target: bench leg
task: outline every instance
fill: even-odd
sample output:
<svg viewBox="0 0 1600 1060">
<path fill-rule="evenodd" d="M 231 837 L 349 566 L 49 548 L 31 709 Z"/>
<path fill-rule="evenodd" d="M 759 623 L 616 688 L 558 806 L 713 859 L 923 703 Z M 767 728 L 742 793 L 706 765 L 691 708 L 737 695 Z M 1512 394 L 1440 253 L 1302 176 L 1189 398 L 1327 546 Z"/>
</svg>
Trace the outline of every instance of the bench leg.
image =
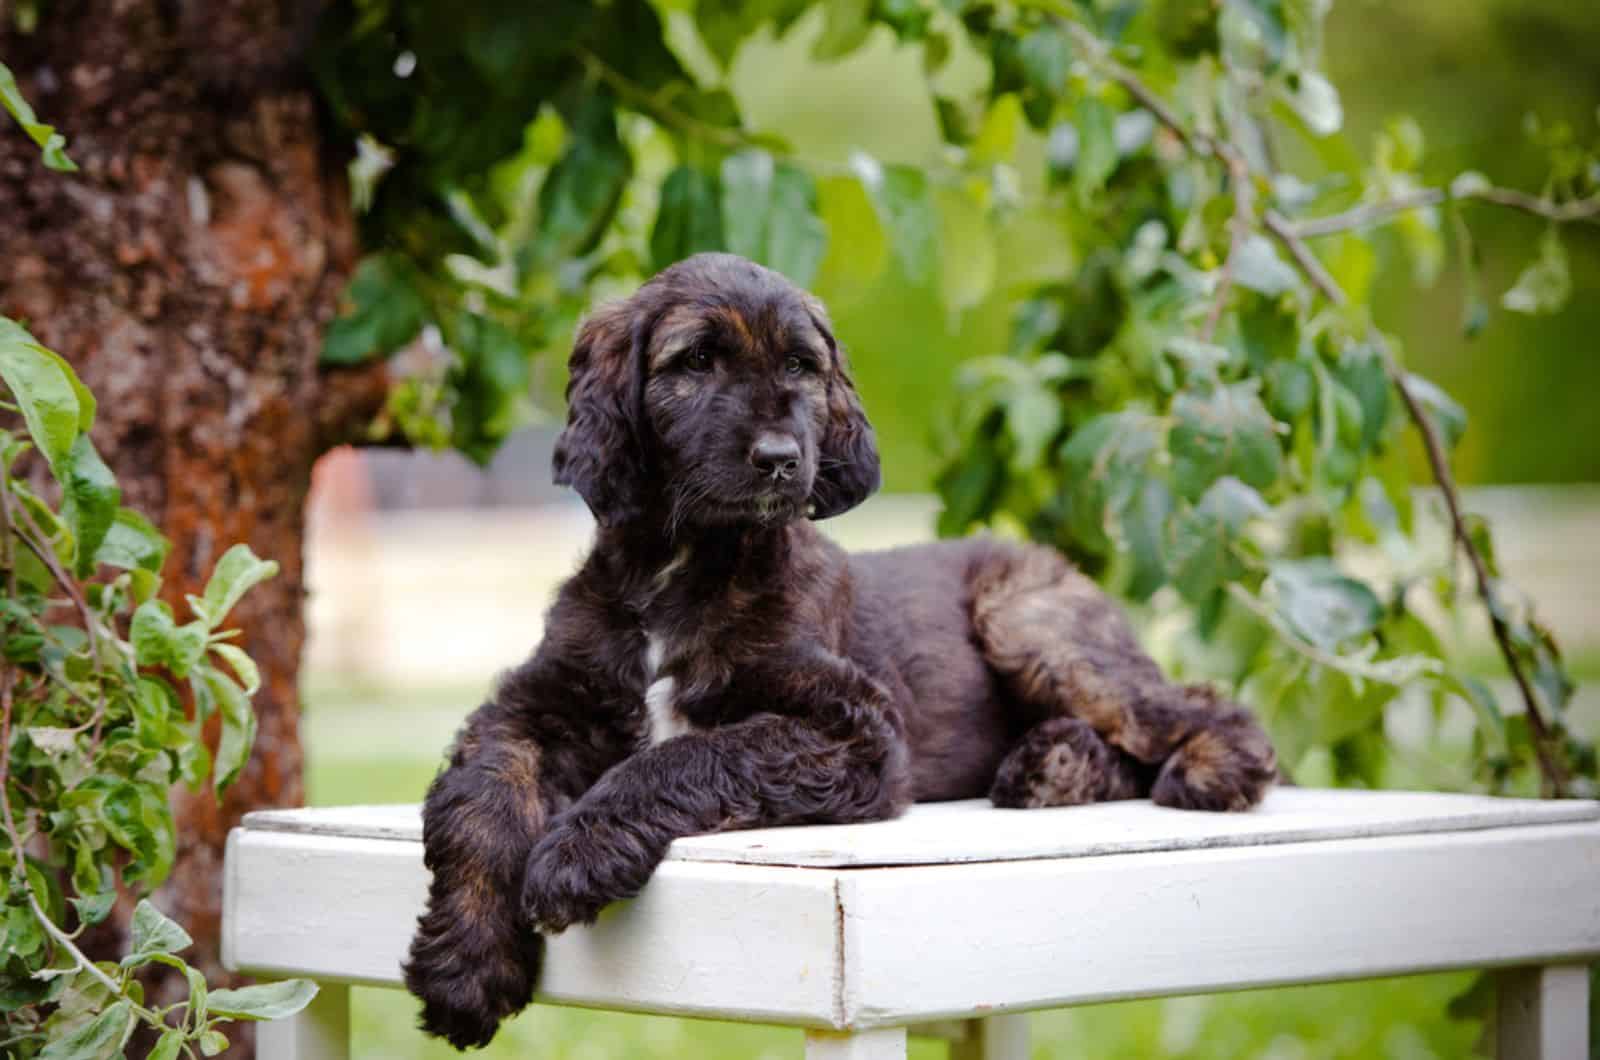
<svg viewBox="0 0 1600 1060">
<path fill-rule="evenodd" d="M 305 1009 L 292 1017 L 257 1024 L 257 1060 L 350 1060 L 350 987 L 343 983 L 320 983 L 319 993 Z"/>
<path fill-rule="evenodd" d="M 907 1033 L 904 1027 L 848 1032 L 810 1030 L 806 1032 L 805 1060 L 907 1060 Z"/>
<path fill-rule="evenodd" d="M 1580 965 L 1554 965 L 1509 969 L 1499 974 L 1496 1031 L 1498 1060 L 1559 1060 L 1588 1056 L 1589 971 Z"/>
<path fill-rule="evenodd" d="M 1014 1013 L 964 1021 L 968 1032 L 960 1039 L 951 1042 L 949 1055 L 951 1060 L 1029 1060 L 1029 1025 L 1027 1013 Z"/>
</svg>

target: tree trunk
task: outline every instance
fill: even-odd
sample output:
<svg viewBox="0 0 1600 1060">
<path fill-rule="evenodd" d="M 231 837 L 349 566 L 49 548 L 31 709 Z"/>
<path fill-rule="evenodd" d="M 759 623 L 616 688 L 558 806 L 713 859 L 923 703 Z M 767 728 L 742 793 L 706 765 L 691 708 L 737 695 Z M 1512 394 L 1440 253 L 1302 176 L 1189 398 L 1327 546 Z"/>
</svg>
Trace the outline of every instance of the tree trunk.
<svg viewBox="0 0 1600 1060">
<path fill-rule="evenodd" d="M 302 522 L 314 459 L 366 422 L 383 398 L 382 370 L 319 372 L 320 335 L 353 264 L 355 240 L 340 163 L 323 150 L 313 95 L 294 72 L 314 6 L 299 0 L 120 0 L 115 4 L 58 1 L 42 5 L 37 31 L 19 35 L 0 3 L 0 52 L 40 115 L 63 131 L 80 174 L 45 171 L 33 146 L 11 122 L 0 119 L 0 306 L 73 363 L 100 400 L 93 440 L 119 477 L 126 503 L 148 514 L 173 541 L 163 592 L 182 616 L 222 551 L 239 540 L 282 565 L 280 576 L 249 594 L 232 617 L 265 678 L 255 702 L 261 725 L 251 759 L 220 808 L 210 792 L 176 792 L 178 863 L 157 899 L 197 940 L 191 959 L 217 981 L 222 849 L 227 831 L 249 808 L 300 804 L 303 797 L 297 703 L 297 670 L 304 636 Z"/>
</svg>

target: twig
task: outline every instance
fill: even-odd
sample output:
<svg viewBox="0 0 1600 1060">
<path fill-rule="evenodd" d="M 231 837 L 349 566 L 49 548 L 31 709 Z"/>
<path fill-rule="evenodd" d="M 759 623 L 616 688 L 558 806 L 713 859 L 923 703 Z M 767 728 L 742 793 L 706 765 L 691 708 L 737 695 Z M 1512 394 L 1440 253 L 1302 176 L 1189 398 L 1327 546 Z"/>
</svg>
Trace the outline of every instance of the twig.
<svg viewBox="0 0 1600 1060">
<path fill-rule="evenodd" d="M 674 126 L 685 132 L 712 143 L 732 149 L 752 146 L 754 142 L 741 131 L 714 125 L 676 109 L 641 87 L 612 67 L 589 49 L 580 47 L 574 50 L 586 67 L 625 99 L 646 112 L 663 124 Z"/>
<path fill-rule="evenodd" d="M 1536 757 L 1545 778 L 1556 797 L 1566 794 L 1566 772 L 1550 751 L 1550 732 L 1511 640 L 1487 565 L 1468 532 L 1461 509 L 1458 489 L 1433 420 L 1411 389 L 1405 374 L 1382 338 L 1377 339 L 1387 377 L 1398 392 L 1423 441 L 1433 478 L 1445 499 L 1451 519 L 1453 535 L 1467 557 L 1476 577 L 1476 591 L 1489 613 L 1496 643 L 1523 699 Z M 1248 173 L 1248 162 L 1233 145 L 1187 127 L 1138 76 L 1112 59 L 1106 45 L 1084 27 L 1070 21 L 1066 24 L 1084 52 L 1191 150 L 1219 158 L 1231 166 L 1243 166 Z M 1346 294 L 1309 248 L 1302 235 L 1281 214 L 1269 209 L 1263 213 L 1263 223 L 1326 300 L 1339 308 L 1349 304 Z M 1555 205 L 1525 194 L 1490 188 L 1476 191 L 1472 196 L 1512 207 L 1540 212 Z M 1600 212 L 1600 199 L 1585 201 L 1584 211 Z"/>
<path fill-rule="evenodd" d="M 1229 162 L 1229 170 L 1235 206 L 1234 215 L 1230 223 L 1231 233 L 1228 254 L 1221 268 L 1213 303 L 1201 332 L 1202 341 L 1209 343 L 1213 338 L 1234 280 L 1235 263 L 1250 229 L 1249 218 L 1253 211 L 1253 199 L 1249 183 L 1250 177 L 1246 167 Z"/>
<path fill-rule="evenodd" d="M 1294 223 L 1289 228 L 1299 238 L 1314 238 L 1366 227 L 1402 213 L 1438 205 L 1451 200 L 1477 200 L 1523 211 L 1557 223 L 1600 222 L 1600 196 L 1558 203 L 1513 189 L 1488 186 L 1462 188 L 1459 192 L 1440 188 L 1426 188 L 1378 202 L 1364 204 L 1339 213 Z"/>
</svg>

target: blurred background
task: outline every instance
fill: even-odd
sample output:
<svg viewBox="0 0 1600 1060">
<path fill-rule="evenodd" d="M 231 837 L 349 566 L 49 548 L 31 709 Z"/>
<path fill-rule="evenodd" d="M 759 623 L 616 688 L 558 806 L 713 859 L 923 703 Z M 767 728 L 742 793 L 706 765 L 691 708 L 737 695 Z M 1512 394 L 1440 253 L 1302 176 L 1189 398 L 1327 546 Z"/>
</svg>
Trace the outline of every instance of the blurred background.
<svg viewBox="0 0 1600 1060">
<path fill-rule="evenodd" d="M 533 395 L 548 419 L 517 435 L 483 472 L 456 455 L 336 450 L 317 469 L 309 542 L 310 646 L 303 678 L 308 789 L 312 804 L 419 801 L 460 719 L 482 699 L 496 671 L 516 662 L 536 644 L 552 586 L 575 569 L 592 527 L 581 502 L 549 485 L 549 451 L 561 402 L 550 388 Z M 1600 532 L 1600 449 L 1590 436 L 1600 417 L 1600 232 L 1590 227 L 1569 237 L 1575 295 L 1563 314 L 1532 318 L 1496 312 L 1480 335 L 1466 340 L 1459 325 L 1462 277 L 1447 256 L 1429 288 L 1385 282 L 1384 268 L 1414 268 L 1413 261 L 1377 254 L 1379 319 L 1402 338 L 1410 363 L 1456 396 L 1473 420 L 1455 461 L 1472 506 L 1496 524 L 1506 574 L 1531 593 L 1565 648 L 1578 683 L 1577 728 L 1600 733 L 1600 572 L 1594 540 Z M 1600 5 L 1586 0 L 1416 0 L 1402 4 L 1341 0 L 1330 17 L 1326 63 L 1343 96 L 1352 141 L 1364 149 L 1387 114 L 1410 112 L 1429 136 L 1424 174 L 1432 184 L 1471 168 L 1511 187 L 1536 184 L 1544 163 L 1525 137 L 1527 115 L 1591 124 L 1600 102 Z M 999 293 L 959 311 L 962 269 L 946 267 L 924 287 L 908 284 L 900 270 L 866 266 L 888 253 L 863 195 L 830 194 L 825 184 L 819 208 L 832 236 L 816 289 L 831 307 L 884 450 L 886 493 L 824 528 L 851 547 L 876 547 L 933 537 L 935 445 L 958 361 L 1004 348 L 1009 310 Z M 1452 1057 L 1471 1055 L 1478 1027 L 1446 1017 L 1447 1002 L 1470 986 L 1470 976 L 1447 976 L 1096 1007 L 1034 1016 L 1036 1057 Z M 937 120 L 919 83 L 920 53 L 880 26 L 862 50 L 824 67 L 807 58 L 821 20 L 808 16 L 777 40 L 768 28 L 739 51 L 731 79 L 741 110 L 756 128 L 781 128 L 802 155 L 841 162 L 865 143 L 884 161 L 923 161 L 940 147 Z M 600 1015 L 537 1006 L 509 1025 L 486 1056 L 584 1057 L 798 1056 L 798 1033 L 669 1019 Z M 357 991 L 357 1055 L 395 1057 L 454 1055 L 412 1030 L 415 1004 L 400 992 Z M 1509 287 L 1541 229 L 1523 214 L 1483 212 L 1474 225 L 1487 290 Z M 1013 231 L 988 259 L 961 264 L 1023 276 L 1056 251 Z M 942 216 L 941 242 L 959 261 L 964 215 Z M 1477 655 L 1486 681 L 1504 677 L 1487 643 Z"/>
</svg>

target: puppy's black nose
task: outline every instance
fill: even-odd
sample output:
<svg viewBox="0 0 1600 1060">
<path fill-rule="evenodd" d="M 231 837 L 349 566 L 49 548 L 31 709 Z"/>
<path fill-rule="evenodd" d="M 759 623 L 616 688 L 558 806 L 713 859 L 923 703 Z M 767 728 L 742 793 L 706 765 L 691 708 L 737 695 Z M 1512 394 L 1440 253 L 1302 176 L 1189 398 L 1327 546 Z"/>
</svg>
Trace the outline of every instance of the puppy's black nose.
<svg viewBox="0 0 1600 1060">
<path fill-rule="evenodd" d="M 786 479 L 791 477 L 799 470 L 801 451 L 797 440 L 788 434 L 762 433 L 755 441 L 750 451 L 749 458 L 751 463 L 763 477 Z"/>
</svg>

